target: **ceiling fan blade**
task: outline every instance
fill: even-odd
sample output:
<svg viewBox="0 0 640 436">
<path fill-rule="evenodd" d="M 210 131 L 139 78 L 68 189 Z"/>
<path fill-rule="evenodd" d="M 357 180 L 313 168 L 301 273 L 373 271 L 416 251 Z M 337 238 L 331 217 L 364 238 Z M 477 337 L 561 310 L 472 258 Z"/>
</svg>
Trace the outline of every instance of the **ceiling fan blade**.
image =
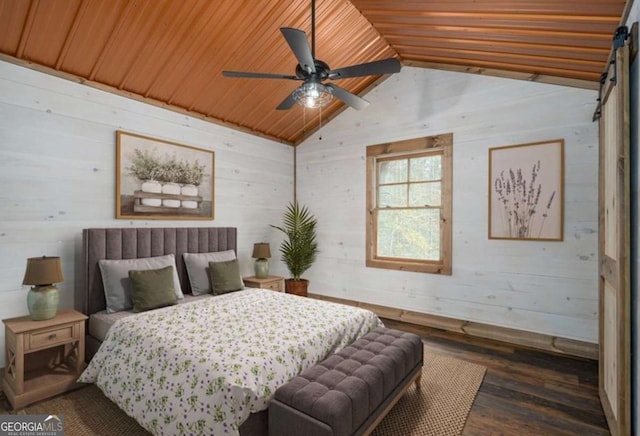
<svg viewBox="0 0 640 436">
<path fill-rule="evenodd" d="M 301 80 L 297 76 L 293 75 L 288 75 L 268 73 L 251 72 L 231 71 L 223 71 L 222 73 L 225 77 L 248 78 L 257 78 L 278 79 L 282 79 Z"/>
<path fill-rule="evenodd" d="M 369 105 L 368 101 L 356 95 L 355 95 L 343 88 L 333 84 L 325 84 L 325 86 L 331 89 L 334 96 L 343 101 L 343 102 L 357 110 L 360 110 L 365 108 Z"/>
<path fill-rule="evenodd" d="M 382 60 L 340 68 L 335 70 L 331 70 L 328 74 L 329 79 L 335 80 L 340 79 L 372 75 L 380 75 L 396 73 L 400 71 L 401 67 L 399 62 L 395 57 Z"/>
<path fill-rule="evenodd" d="M 294 98 L 294 90 L 287 98 L 281 102 L 279 106 L 276 107 L 277 110 L 287 110 L 291 108 L 296 102 Z"/>
<path fill-rule="evenodd" d="M 316 72 L 314 59 L 309 46 L 305 32 L 298 29 L 284 27 L 280 29 L 282 33 L 294 54 L 298 62 L 302 69 L 310 73 L 314 73 Z"/>
</svg>

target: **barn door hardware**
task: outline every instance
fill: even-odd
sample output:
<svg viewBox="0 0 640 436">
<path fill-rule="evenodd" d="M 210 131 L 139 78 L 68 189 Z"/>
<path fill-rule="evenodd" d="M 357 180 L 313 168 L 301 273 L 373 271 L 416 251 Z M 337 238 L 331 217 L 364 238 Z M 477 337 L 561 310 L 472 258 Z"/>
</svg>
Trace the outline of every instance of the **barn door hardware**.
<svg viewBox="0 0 640 436">
<path fill-rule="evenodd" d="M 615 84 L 617 80 L 617 76 L 615 75 L 616 67 L 616 52 L 618 48 L 624 46 L 630 34 L 627 26 L 619 26 L 614 33 L 613 40 L 613 45 L 609 60 L 606 69 L 602 74 L 600 78 L 600 84 L 598 93 L 597 104 L 592 120 L 595 121 L 599 119 L 601 115 L 603 91 L 606 87 L 607 79 L 610 68 L 614 75 L 608 79 Z"/>
</svg>

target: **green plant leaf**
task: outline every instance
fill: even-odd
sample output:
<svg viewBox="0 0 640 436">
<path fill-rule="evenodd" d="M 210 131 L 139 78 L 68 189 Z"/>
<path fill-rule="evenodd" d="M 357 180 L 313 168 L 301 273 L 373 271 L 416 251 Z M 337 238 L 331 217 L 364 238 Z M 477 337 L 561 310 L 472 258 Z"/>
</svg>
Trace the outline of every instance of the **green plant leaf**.
<svg viewBox="0 0 640 436">
<path fill-rule="evenodd" d="M 281 259 L 286 265 L 291 275 L 295 280 L 299 280 L 302 274 L 310 268 L 316 259 L 318 251 L 318 244 L 316 240 L 317 234 L 316 230 L 317 224 L 317 219 L 310 212 L 306 206 L 301 206 L 297 202 L 289 204 L 283 216 L 283 226 L 270 226 L 285 234 L 286 238 L 281 245 L 279 250 L 282 255 Z"/>
</svg>

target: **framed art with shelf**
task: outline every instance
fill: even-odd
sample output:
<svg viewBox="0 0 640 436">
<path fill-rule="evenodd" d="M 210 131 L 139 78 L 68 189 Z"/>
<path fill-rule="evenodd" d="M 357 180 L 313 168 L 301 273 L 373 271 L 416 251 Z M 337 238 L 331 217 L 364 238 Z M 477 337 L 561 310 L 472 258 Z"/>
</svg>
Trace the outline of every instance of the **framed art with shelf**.
<svg viewBox="0 0 640 436">
<path fill-rule="evenodd" d="M 117 130 L 116 159 L 116 218 L 129 219 L 171 219 L 210 220 L 214 219 L 214 163 L 215 155 L 213 151 Z"/>
</svg>

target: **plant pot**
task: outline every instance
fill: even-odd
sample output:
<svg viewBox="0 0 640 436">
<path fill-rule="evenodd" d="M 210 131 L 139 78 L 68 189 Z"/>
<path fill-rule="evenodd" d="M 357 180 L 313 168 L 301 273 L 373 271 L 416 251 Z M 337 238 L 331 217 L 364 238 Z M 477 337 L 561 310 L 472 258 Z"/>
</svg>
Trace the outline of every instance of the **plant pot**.
<svg viewBox="0 0 640 436">
<path fill-rule="evenodd" d="M 141 186 L 141 190 L 144 192 L 153 193 L 161 193 L 162 191 L 162 186 L 159 182 L 152 180 L 148 180 L 143 182 Z"/>
<path fill-rule="evenodd" d="M 285 279 L 285 292 L 291 294 L 306 297 L 307 295 L 308 285 L 309 281 L 305 279 L 301 279 L 297 280 L 293 279 Z"/>
<path fill-rule="evenodd" d="M 147 180 L 142 183 L 141 188 L 142 192 L 153 193 L 162 193 L 162 185 L 158 182 L 154 180 Z M 142 205 L 147 206 L 160 207 L 162 204 L 162 200 L 158 198 L 144 198 L 140 200 Z"/>
<path fill-rule="evenodd" d="M 181 189 L 179 185 L 175 183 L 169 182 L 170 183 L 165 183 L 162 187 L 162 193 L 167 194 L 180 195 L 181 191 Z"/>
</svg>

